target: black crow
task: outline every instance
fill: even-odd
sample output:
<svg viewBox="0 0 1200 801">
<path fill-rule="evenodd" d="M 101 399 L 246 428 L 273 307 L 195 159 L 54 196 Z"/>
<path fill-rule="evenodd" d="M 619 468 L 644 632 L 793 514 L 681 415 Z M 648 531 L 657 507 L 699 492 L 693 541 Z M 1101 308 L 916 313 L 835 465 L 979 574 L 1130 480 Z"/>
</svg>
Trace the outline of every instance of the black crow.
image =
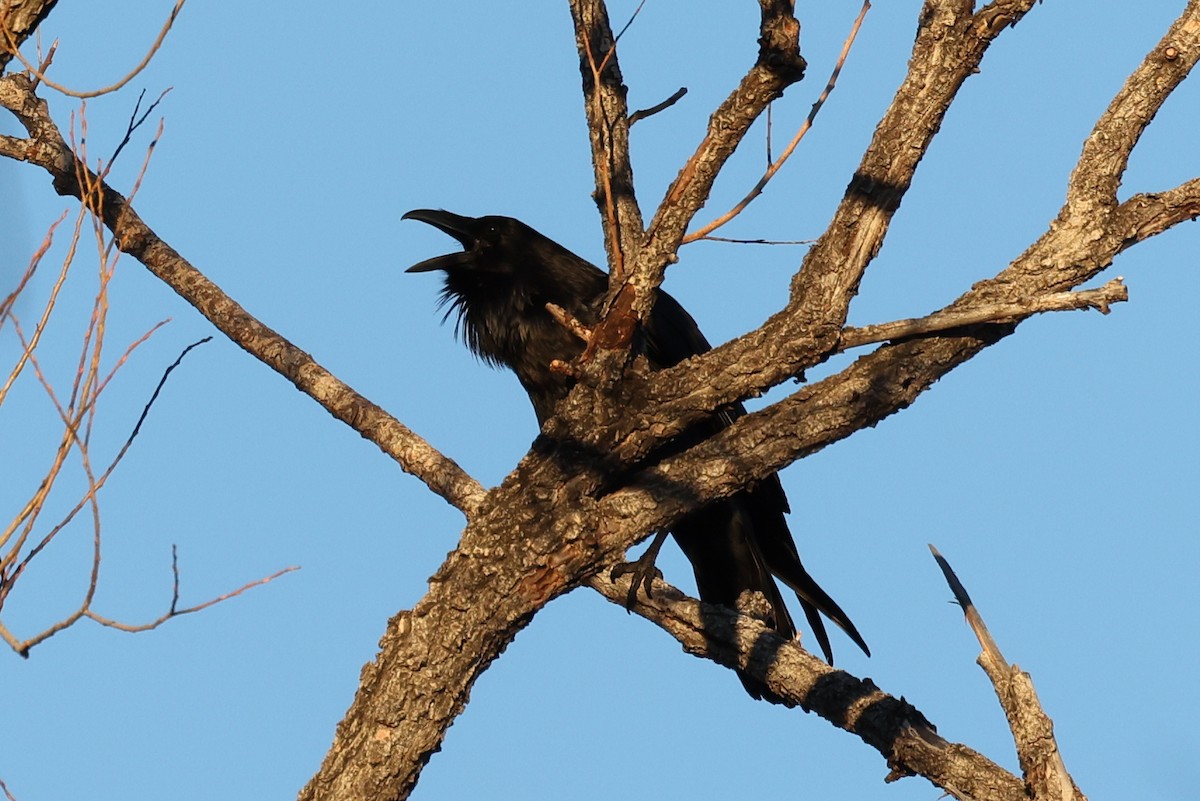
<svg viewBox="0 0 1200 801">
<path fill-rule="evenodd" d="M 513 370 L 532 401 L 539 424 L 545 424 L 573 384 L 568 374 L 550 367 L 552 361 L 570 362 L 580 355 L 585 344 L 547 311 L 546 304 L 556 304 L 586 327 L 597 324 L 609 277 L 600 269 L 516 219 L 502 216 L 467 217 L 440 210 L 417 209 L 403 216 L 430 224 L 458 240 L 463 251 L 428 259 L 408 268 L 408 272 L 444 271 L 443 301 L 448 307 L 447 316 L 457 315 L 457 329 L 470 349 L 488 363 Z M 847 615 L 804 569 L 785 519 L 789 504 L 776 474 L 727 499 L 710 504 L 678 521 L 671 532 L 693 567 L 701 600 L 735 609 L 740 594 L 746 590 L 762 593 L 771 605 L 770 625 L 785 639 L 797 632 L 773 575 L 794 591 L 827 661 L 832 662 L 832 652 L 821 614 L 833 621 L 867 654 L 870 650 Z M 675 299 L 660 289 L 643 331 L 643 352 L 653 369 L 665 369 L 711 348 L 691 316 Z M 732 405 L 667 445 L 681 451 L 745 413 L 741 404 Z M 782 702 L 760 681 L 742 674 L 742 681 L 751 696 Z"/>
</svg>

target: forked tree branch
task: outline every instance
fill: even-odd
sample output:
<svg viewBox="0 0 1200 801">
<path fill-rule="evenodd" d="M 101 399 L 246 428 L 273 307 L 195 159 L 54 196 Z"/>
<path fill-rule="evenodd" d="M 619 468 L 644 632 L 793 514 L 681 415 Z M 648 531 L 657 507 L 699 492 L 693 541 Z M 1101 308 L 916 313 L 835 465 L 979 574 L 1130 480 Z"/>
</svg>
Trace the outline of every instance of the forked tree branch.
<svg viewBox="0 0 1200 801">
<path fill-rule="evenodd" d="M 650 225 L 633 250 L 610 260 L 614 275 L 607 312 L 596 328 L 584 360 L 589 362 L 596 351 L 615 354 L 597 362 L 592 375 L 602 387 L 609 387 L 619 378 L 637 321 L 644 319 L 652 304 L 653 291 L 661 282 L 667 264 L 673 261 L 687 228 L 708 197 L 718 173 L 759 116 L 789 86 L 802 78 L 806 64 L 799 51 L 799 23 L 795 18 L 790 0 L 760 0 L 761 15 L 758 58 L 741 82 L 711 116 L 705 136 L 669 188 Z M 608 179 L 609 163 L 628 163 L 627 140 L 611 137 L 617 148 L 608 150 L 593 130 L 593 162 L 599 187 Z M 585 12 L 607 21 L 603 0 L 571 0 L 583 65 L 593 58 L 588 39 L 577 32 L 591 30 Z M 623 85 L 610 92 L 621 97 L 622 117 L 616 121 L 617 127 L 628 133 Z M 627 220 L 621 221 L 622 232 L 633 228 Z M 585 98 L 592 91 L 585 77 Z"/>
<path fill-rule="evenodd" d="M 810 292 L 824 294 L 828 303 L 845 307 L 857 289 L 858 268 L 847 269 L 858 257 L 862 269 L 881 244 L 891 212 L 865 202 L 852 185 L 831 226 L 819 243 L 823 258 L 810 253 L 793 286 L 802 293 L 763 326 L 675 368 L 650 375 L 637 393 L 647 410 L 624 431 L 591 431 L 597 442 L 619 442 L 625 457 L 643 454 L 721 406 L 755 395 L 803 373 L 841 349 L 845 332 L 820 315 L 808 316 Z M 1036 304 L 1041 297 L 1073 289 L 1100 274 L 1122 251 L 1178 223 L 1194 218 L 1200 206 L 1200 180 L 1194 179 L 1164 192 L 1137 195 L 1122 204 L 1115 203 L 1112 180 L 1093 181 L 1085 192 L 1082 180 L 1073 180 L 1065 206 L 1048 230 L 1007 268 L 993 278 L 979 282 L 949 306 L 926 319 L 961 314 L 973 315 L 986 306 Z M 1193 0 L 1113 101 L 1118 112 L 1107 113 L 1090 139 L 1124 142 L 1121 153 L 1086 146 L 1075 175 L 1087 174 L 1086 165 L 1100 159 L 1099 170 L 1120 171 L 1138 137 L 1117 134 L 1110 128 L 1122 119 L 1139 129 L 1200 59 L 1200 0 Z M 909 171 L 900 183 L 906 187 L 917 165 L 912 150 L 937 128 L 950 96 L 933 103 L 931 86 L 952 95 L 956 82 L 924 75 L 931 69 L 916 57 L 922 53 L 942 70 L 956 68 L 978 43 L 924 42 L 929 21 L 919 36 L 906 85 L 921 100 L 892 105 L 876 133 L 860 172 L 873 170 L 874 152 L 899 140 L 909 161 Z M 929 363 L 943 363 L 945 372 L 979 352 L 973 344 L 945 363 L 940 355 Z M 906 391 L 890 413 L 912 401 Z M 856 209 L 862 220 L 852 224 L 847 209 Z M 897 186 L 876 191 L 888 192 L 898 204 Z M 1001 332 L 994 327 L 984 339 L 993 341 Z M 926 387 L 942 374 L 926 376 Z M 924 358 L 915 351 L 906 353 L 913 359 Z"/>
<path fill-rule="evenodd" d="M 702 445 L 634 476 L 631 484 L 595 500 L 595 493 L 611 466 L 581 437 L 560 437 L 552 426 L 468 526 L 460 547 L 441 568 L 417 608 L 396 618 L 384 639 L 380 655 L 370 668 L 324 767 L 307 789 L 303 798 L 348 798 L 380 781 L 401 798 L 410 791 L 425 760 L 439 747 L 444 729 L 465 704 L 473 681 L 542 605 L 570 589 L 649 531 L 668 526 L 681 514 L 738 489 L 802 455 L 858 430 L 907 405 L 936 379 L 1006 333 L 1011 326 L 992 325 L 951 336 L 936 336 L 885 346 L 857 360 L 850 368 L 738 423 Z M 932 34 L 920 45 L 943 60 L 981 46 L 1028 6 L 992 4 L 985 30 L 971 42 L 943 42 Z M 927 23 L 971 25 L 970 4 L 929 3 L 935 14 Z M 763 360 L 772 360 L 786 344 L 763 337 Z M 843 333 L 840 323 L 830 334 L 826 349 L 836 346 Z M 457 608 L 454 598 L 473 597 L 470 609 Z M 654 375 L 648 383 L 669 396 L 669 390 Z M 948 103 L 956 87 L 942 86 L 942 102 Z M 1024 294 L 1003 298 L 1004 302 L 1023 303 Z M 738 376 L 715 375 L 717 385 Z M 919 135 L 932 136 L 936 121 Z M 587 393 L 576 390 L 569 405 Z M 696 380 L 714 381 L 712 372 Z M 671 378 L 687 378 L 683 369 Z"/>
</svg>

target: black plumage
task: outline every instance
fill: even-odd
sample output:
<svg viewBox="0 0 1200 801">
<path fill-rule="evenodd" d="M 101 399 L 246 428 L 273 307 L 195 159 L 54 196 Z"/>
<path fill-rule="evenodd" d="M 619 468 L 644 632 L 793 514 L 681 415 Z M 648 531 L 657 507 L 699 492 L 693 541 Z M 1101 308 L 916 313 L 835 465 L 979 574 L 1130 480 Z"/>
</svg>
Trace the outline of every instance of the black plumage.
<svg viewBox="0 0 1200 801">
<path fill-rule="evenodd" d="M 470 349 L 490 364 L 512 368 L 529 396 L 541 425 L 570 390 L 570 377 L 549 367 L 554 359 L 569 363 L 582 352 L 583 343 L 550 315 L 545 305 L 552 302 L 589 328 L 597 323 L 608 282 L 608 274 L 521 222 L 504 216 L 466 217 L 440 210 L 418 209 L 403 216 L 425 222 L 456 238 L 464 250 L 426 260 L 408 268 L 408 272 L 444 271 L 443 302 L 449 306 L 447 316 L 457 315 L 458 331 Z M 832 651 L 821 613 L 841 627 L 856 644 L 869 654 L 866 644 L 846 614 L 811 577 L 802 564 L 784 516 L 790 510 L 778 477 L 774 475 L 726 500 L 713 503 L 681 519 L 671 532 L 693 567 L 701 600 L 734 608 L 742 591 L 758 591 L 768 599 L 772 611 L 769 622 L 780 635 L 788 639 L 797 633 L 773 575 L 795 591 L 810 627 L 828 661 L 832 662 Z M 653 369 L 667 368 L 711 348 L 693 319 L 675 299 L 660 289 L 644 329 L 644 353 Z M 720 412 L 713 420 L 693 428 L 666 447 L 678 452 L 745 413 L 738 403 Z M 743 684 L 753 697 L 779 701 L 761 681 L 742 675 Z"/>
</svg>

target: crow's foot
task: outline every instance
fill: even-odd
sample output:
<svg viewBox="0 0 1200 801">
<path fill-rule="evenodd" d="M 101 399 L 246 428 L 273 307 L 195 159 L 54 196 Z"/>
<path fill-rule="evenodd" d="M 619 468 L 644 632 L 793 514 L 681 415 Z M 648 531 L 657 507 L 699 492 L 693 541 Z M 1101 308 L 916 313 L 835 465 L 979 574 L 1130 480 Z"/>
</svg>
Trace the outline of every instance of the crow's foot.
<svg viewBox="0 0 1200 801">
<path fill-rule="evenodd" d="M 656 566 L 657 556 L 667 536 L 667 532 L 661 532 L 656 535 L 654 540 L 644 553 L 636 560 L 615 565 L 610 572 L 610 577 L 613 581 L 622 576 L 632 574 L 633 578 L 626 600 L 627 610 L 631 610 L 636 602 L 639 587 L 644 588 L 647 598 L 652 598 L 652 583 L 655 578 L 662 578 L 662 573 Z"/>
</svg>

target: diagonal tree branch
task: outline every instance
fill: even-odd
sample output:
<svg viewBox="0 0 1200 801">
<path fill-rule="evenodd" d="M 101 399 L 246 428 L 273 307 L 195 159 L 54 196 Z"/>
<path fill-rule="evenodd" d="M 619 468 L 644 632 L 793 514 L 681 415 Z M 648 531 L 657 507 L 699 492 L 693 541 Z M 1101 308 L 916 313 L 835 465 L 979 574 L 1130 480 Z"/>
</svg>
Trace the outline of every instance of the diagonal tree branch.
<svg viewBox="0 0 1200 801">
<path fill-rule="evenodd" d="M 908 189 L 917 168 L 963 83 L 978 70 L 984 56 L 999 30 L 971 23 L 971 2 L 928 3 L 923 14 L 906 75 L 884 115 L 828 228 L 809 252 L 793 283 L 789 312 L 818 342 L 832 337 L 843 324 L 864 272 L 881 248 L 892 219 Z M 1033 4 L 1031 0 L 1012 5 L 1011 21 L 1015 23 Z"/>
<path fill-rule="evenodd" d="M 709 239 L 712 232 L 720 228 L 739 215 L 763 192 L 770 181 L 783 167 L 812 126 L 818 114 L 831 94 L 867 13 L 870 8 L 870 0 L 863 0 L 863 5 L 852 26 L 826 85 L 814 103 L 805 121 L 777 159 L 772 160 L 770 156 L 770 127 L 768 123 L 768 166 L 764 173 L 748 193 L 728 211 L 684 237 L 681 244 L 686 244 L 702 239 Z"/>
<path fill-rule="evenodd" d="M 1112 225 L 1116 231 L 1122 232 L 1128 247 L 1165 231 L 1185 221 L 1193 221 L 1200 216 L 1200 178 L 1194 178 L 1174 188 L 1158 193 L 1142 193 L 1129 198 L 1116 209 Z"/>
<path fill-rule="evenodd" d="M 108 227 L 121 251 L 134 257 L 168 285 L 239 346 L 271 368 L 394 459 L 404 469 L 469 516 L 484 498 L 485 490 L 460 467 L 403 424 L 330 373 L 305 352 L 251 315 L 165 242 L 140 218 L 123 196 L 75 158 L 49 114 L 46 103 L 34 95 L 32 82 L 18 73 L 0 78 L 0 104 L 14 113 L 29 133 L 29 139 L 0 141 L 0 154 L 41 166 L 51 174 L 57 192 L 80 199 Z M 78 176 L 84 175 L 97 192 L 85 192 Z"/>
<path fill-rule="evenodd" d="M 929 545 L 934 557 L 982 648 L 978 661 L 992 683 L 1008 721 L 1015 743 L 1029 797 L 1036 801 L 1086 801 L 1066 769 L 1054 735 L 1052 722 L 1042 706 L 1029 675 L 1006 661 L 965 588 L 947 561 L 934 546 Z"/>
<path fill-rule="evenodd" d="M 883 755 L 891 772 L 888 781 L 919 774 L 957 798 L 979 801 L 1029 801 L 1022 781 L 969 747 L 944 740 L 923 714 L 906 700 L 884 693 L 869 680 L 860 679 L 828 665 L 801 648 L 797 642 L 782 639 L 760 621 L 725 608 L 708 606 L 660 581 L 654 581 L 653 597 L 641 596 L 629 610 L 654 623 L 680 642 L 686 652 L 741 670 L 765 681 L 772 691 L 860 738 Z M 626 607 L 629 588 L 628 577 L 615 581 L 601 573 L 589 579 L 589 586 L 617 606 Z"/>
<path fill-rule="evenodd" d="M 758 329 L 678 367 L 652 376 L 639 396 L 624 403 L 654 405 L 654 424 L 636 420 L 630 432 L 614 432 L 594 427 L 596 402 L 589 393 L 575 392 L 559 414 L 593 422 L 591 429 L 564 427 L 573 435 L 600 448 L 616 440 L 642 454 L 718 408 L 766 390 L 827 359 L 837 348 L 847 311 L 866 267 L 879 250 L 890 223 L 920 161 L 962 83 L 977 70 L 987 47 L 1005 25 L 990 26 L 971 14 L 973 3 L 949 2 L 927 3 L 905 79 L 877 128 L 861 164 L 827 230 L 810 251 L 793 283 L 790 304 Z M 673 258 L 687 226 L 707 195 L 715 172 L 766 104 L 798 77 L 804 64 L 797 51 L 799 27 L 787 2 L 763 2 L 760 60 L 713 116 L 707 136 L 671 188 L 648 232 L 630 281 L 649 275 L 638 287 L 656 287 L 664 265 Z M 598 327 L 591 346 L 618 347 L 631 317 L 644 310 L 627 296 L 627 315 L 611 315 Z M 1015 22 L 1033 3 L 994 3 L 978 13 L 993 21 Z M 768 65 L 777 63 L 792 53 L 791 67 L 773 81 Z M 615 335 L 615 320 L 626 322 Z M 609 376 L 621 371 L 609 367 Z"/>
</svg>

